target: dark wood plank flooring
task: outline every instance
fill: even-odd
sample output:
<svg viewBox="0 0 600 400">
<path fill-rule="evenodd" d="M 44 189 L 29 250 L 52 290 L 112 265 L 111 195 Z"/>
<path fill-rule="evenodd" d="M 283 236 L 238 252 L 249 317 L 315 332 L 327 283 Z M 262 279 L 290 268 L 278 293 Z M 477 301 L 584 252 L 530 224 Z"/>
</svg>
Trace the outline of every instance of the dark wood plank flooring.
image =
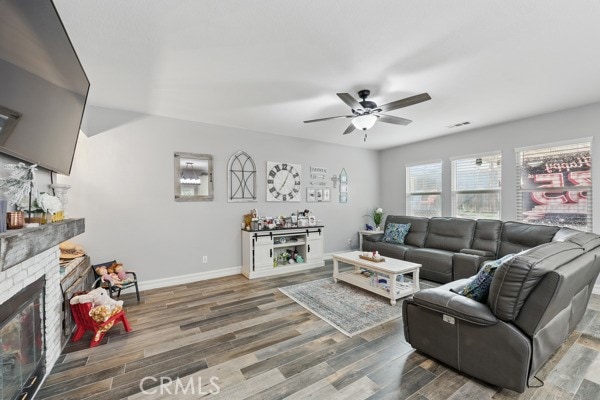
<svg viewBox="0 0 600 400">
<path fill-rule="evenodd" d="M 401 319 L 390 321 L 350 339 L 282 294 L 277 287 L 332 276 L 331 262 L 326 267 L 296 274 L 250 281 L 239 275 L 143 292 L 139 305 L 133 295 L 124 295 L 127 316 L 135 331 L 127 334 L 120 325 L 112 328 L 97 348 L 89 349 L 90 332 L 79 342 L 69 343 L 35 398 L 40 399 L 144 399 L 209 397 L 216 399 L 397 399 L 426 400 L 449 399 L 600 399 L 600 296 L 594 295 L 582 321 L 564 345 L 555 353 L 537 375 L 546 382 L 542 388 L 531 388 L 520 394 L 488 385 L 465 376 L 413 350 L 404 340 Z"/>
</svg>

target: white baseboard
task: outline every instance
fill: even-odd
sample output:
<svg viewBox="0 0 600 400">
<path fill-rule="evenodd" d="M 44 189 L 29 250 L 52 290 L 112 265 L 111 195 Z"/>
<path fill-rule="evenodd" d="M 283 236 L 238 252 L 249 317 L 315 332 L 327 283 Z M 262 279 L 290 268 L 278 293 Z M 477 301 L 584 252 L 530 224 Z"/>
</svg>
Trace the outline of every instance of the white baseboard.
<svg viewBox="0 0 600 400">
<path fill-rule="evenodd" d="M 202 272 L 152 280 L 140 280 L 138 286 L 139 284 L 139 291 L 155 289 L 184 284 L 192 282 L 243 274 L 241 265 L 236 267 L 232 267 L 221 269 Z M 331 260 L 333 252 L 322 255 L 324 260 Z M 129 293 L 134 292 L 134 288 L 128 288 L 123 291 L 123 293 Z"/>
<path fill-rule="evenodd" d="M 593 294 L 600 295 L 600 284 L 598 283 L 596 283 L 593 289 Z"/>
<path fill-rule="evenodd" d="M 232 267 L 196 273 L 177 276 L 152 280 L 139 281 L 139 287 L 140 291 L 161 288 L 171 286 L 184 284 L 192 282 L 205 280 L 241 274 L 241 266 L 236 267 Z"/>
</svg>

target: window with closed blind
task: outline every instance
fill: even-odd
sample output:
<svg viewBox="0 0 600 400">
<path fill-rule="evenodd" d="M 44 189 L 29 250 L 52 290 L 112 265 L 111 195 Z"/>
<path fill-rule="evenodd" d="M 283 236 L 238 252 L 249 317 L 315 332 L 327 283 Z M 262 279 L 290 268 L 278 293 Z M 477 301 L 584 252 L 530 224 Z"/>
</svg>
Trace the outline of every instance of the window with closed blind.
<svg viewBox="0 0 600 400">
<path fill-rule="evenodd" d="M 543 224 L 566 226 L 588 231 L 592 231 L 592 214 L 591 139 L 581 139 L 574 143 L 563 143 L 534 148 L 516 149 L 517 178 L 517 217 L 520 221 Z"/>
<path fill-rule="evenodd" d="M 406 215 L 429 217 L 441 216 L 442 212 L 442 161 L 438 162 L 407 166 L 406 171 L 407 192 L 406 211 Z"/>
<path fill-rule="evenodd" d="M 457 217 L 477 219 L 482 218 L 501 219 L 501 152 L 459 158 L 452 160 L 452 216 Z"/>
</svg>

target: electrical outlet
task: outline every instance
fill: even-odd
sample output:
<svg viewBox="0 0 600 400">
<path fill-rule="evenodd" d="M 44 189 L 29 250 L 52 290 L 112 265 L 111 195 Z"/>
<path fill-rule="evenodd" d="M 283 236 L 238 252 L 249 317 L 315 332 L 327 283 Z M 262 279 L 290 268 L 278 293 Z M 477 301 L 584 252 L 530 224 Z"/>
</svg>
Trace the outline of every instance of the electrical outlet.
<svg viewBox="0 0 600 400">
<path fill-rule="evenodd" d="M 202 261 L 202 263 L 206 263 L 208 262 L 208 258 L 207 256 L 203 256 Z"/>
<path fill-rule="evenodd" d="M 352 239 L 350 238 L 349 237 L 347 241 L 349 246 L 353 245 L 352 244 Z"/>
</svg>

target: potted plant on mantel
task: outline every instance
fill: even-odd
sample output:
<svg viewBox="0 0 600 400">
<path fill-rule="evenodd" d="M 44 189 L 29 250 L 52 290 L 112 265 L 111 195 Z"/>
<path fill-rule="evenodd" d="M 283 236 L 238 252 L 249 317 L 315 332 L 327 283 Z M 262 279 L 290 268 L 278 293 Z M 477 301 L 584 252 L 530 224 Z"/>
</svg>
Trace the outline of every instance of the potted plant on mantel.
<svg viewBox="0 0 600 400">
<path fill-rule="evenodd" d="M 8 177 L 0 179 L 0 188 L 5 189 L 4 195 L 7 197 L 8 204 L 18 206 L 24 198 L 29 197 L 29 217 L 31 217 L 31 208 L 34 198 L 37 200 L 37 186 L 35 180 L 35 171 L 38 169 L 36 164 L 28 166 L 21 162 L 17 164 L 8 164 L 4 167 L 10 172 Z M 15 229 L 23 227 L 23 215 L 22 211 L 16 211 L 14 215 L 9 215 L 9 229 L 13 228 Z"/>
<path fill-rule="evenodd" d="M 27 222 L 32 222 L 32 213 L 42 211 L 46 215 L 41 217 L 39 222 L 52 222 L 52 218 L 54 214 L 62 211 L 62 205 L 59 199 L 46 193 L 39 194 L 35 177 L 35 171 L 38 169 L 36 164 L 28 166 L 21 162 L 17 164 L 8 164 L 4 167 L 10 171 L 9 177 L 0 179 L 0 187 L 5 189 L 4 195 L 8 198 L 7 203 L 23 210 L 27 210 L 28 214 Z M 8 229 L 15 229 L 23 227 L 23 211 L 14 211 L 9 217 Z M 0 219 L 0 224 L 5 225 L 7 224 Z M 5 211 L 0 211 L 4 217 L 6 215 Z M 28 198 L 26 204 L 23 204 L 23 200 Z"/>
</svg>

